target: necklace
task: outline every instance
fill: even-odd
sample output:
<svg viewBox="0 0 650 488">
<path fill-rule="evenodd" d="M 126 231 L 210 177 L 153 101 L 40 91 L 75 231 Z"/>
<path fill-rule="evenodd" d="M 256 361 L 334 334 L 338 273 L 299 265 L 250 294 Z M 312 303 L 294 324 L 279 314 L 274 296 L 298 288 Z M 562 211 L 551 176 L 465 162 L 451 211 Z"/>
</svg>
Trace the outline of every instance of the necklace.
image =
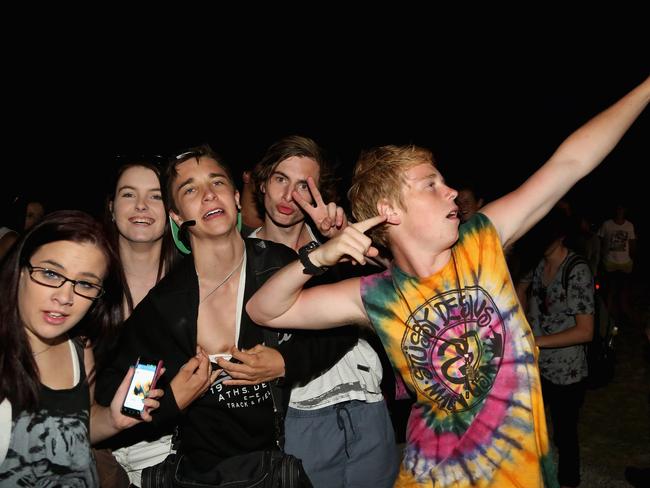
<svg viewBox="0 0 650 488">
<path fill-rule="evenodd" d="M 49 346 L 42 350 L 38 352 L 34 353 L 34 352 L 32 353 L 33 357 L 35 357 L 47 351 L 53 347 L 54 346 L 50 345 Z"/>
<path fill-rule="evenodd" d="M 242 264 L 244 260 L 246 254 L 244 249 L 242 256 L 240 261 L 225 277 L 221 282 L 217 284 L 215 288 L 214 288 L 206 295 L 199 302 L 202 303 L 228 281 L 235 272 Z"/>
</svg>

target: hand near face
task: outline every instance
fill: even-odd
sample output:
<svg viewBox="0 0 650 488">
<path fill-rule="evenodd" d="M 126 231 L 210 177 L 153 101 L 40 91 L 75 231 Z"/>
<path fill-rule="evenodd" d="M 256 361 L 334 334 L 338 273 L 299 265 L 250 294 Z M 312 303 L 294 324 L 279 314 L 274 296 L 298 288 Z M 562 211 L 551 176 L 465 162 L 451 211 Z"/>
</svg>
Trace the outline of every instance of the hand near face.
<svg viewBox="0 0 650 488">
<path fill-rule="evenodd" d="M 343 261 L 352 261 L 353 263 L 366 264 L 366 257 L 375 257 L 379 254 L 377 249 L 372 246 L 372 240 L 364 233 L 373 227 L 385 222 L 387 218 L 385 215 L 379 215 L 360 222 L 348 225 L 341 233 L 313 251 L 308 256 L 315 266 L 324 266 L 329 267 Z"/>
<path fill-rule="evenodd" d="M 314 180 L 311 176 L 307 178 L 308 186 L 314 201 L 314 205 L 307 201 L 296 191 L 291 192 L 293 199 L 312 220 L 316 225 L 319 232 L 327 238 L 331 238 L 339 234 L 347 227 L 348 223 L 344 210 L 333 202 L 325 204 L 321 194 L 316 185 Z"/>
</svg>

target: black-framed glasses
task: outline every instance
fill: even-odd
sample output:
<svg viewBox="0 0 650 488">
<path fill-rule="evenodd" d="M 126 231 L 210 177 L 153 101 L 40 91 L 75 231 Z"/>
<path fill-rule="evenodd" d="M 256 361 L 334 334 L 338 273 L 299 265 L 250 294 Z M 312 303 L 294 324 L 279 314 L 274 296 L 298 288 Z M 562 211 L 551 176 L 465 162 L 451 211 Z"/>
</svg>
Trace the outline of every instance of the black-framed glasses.
<svg viewBox="0 0 650 488">
<path fill-rule="evenodd" d="M 95 300 L 104 294 L 104 288 L 100 285 L 83 280 L 72 280 L 55 271 L 45 268 L 32 266 L 29 262 L 27 265 L 31 280 L 38 284 L 52 288 L 60 288 L 67 282 L 72 282 L 74 293 L 84 298 Z"/>
</svg>

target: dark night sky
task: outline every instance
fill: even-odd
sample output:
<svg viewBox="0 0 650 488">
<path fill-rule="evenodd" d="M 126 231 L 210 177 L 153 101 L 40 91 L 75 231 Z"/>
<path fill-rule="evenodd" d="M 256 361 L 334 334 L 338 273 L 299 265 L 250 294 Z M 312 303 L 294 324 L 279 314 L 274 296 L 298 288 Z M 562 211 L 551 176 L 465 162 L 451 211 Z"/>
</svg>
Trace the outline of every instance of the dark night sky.
<svg viewBox="0 0 650 488">
<path fill-rule="evenodd" d="M 561 60 L 486 56 L 475 62 L 442 64 L 421 58 L 418 63 L 401 64 L 399 59 L 386 59 L 384 63 L 366 61 L 340 68 L 326 64 L 310 69 L 269 69 L 271 62 L 222 68 L 218 65 L 173 74 L 135 68 L 117 70 L 107 66 L 35 84 L 35 89 L 15 95 L 20 108 L 12 119 L 11 146 L 18 149 L 13 165 L 19 177 L 4 180 L 6 194 L 21 191 L 45 195 L 49 208 L 75 207 L 97 213 L 101 207 L 107 182 L 115 167 L 115 154 L 170 153 L 207 141 L 238 171 L 257 162 L 270 142 L 294 132 L 312 137 L 322 144 L 339 164 L 342 177 L 347 178 L 360 149 L 382 144 L 412 142 L 432 148 L 446 179 L 452 183 L 467 177 L 480 183 L 490 198 L 514 188 L 544 161 L 570 132 L 642 80 L 649 72 L 647 63 L 626 61 L 612 53 L 588 60 L 566 56 Z M 650 115 L 647 110 L 604 164 L 576 187 L 574 194 L 580 206 L 602 211 L 608 198 L 622 191 L 635 205 L 645 205 L 646 185 L 639 168 L 650 163 Z"/>
</svg>

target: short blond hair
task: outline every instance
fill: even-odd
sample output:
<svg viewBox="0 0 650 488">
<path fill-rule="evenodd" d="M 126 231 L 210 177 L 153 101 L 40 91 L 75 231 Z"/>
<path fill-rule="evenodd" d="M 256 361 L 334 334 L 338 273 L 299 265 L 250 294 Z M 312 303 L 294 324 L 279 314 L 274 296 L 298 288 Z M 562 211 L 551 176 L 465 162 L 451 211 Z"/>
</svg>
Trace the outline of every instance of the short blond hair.
<svg viewBox="0 0 650 488">
<path fill-rule="evenodd" d="M 429 163 L 436 165 L 432 152 L 428 149 L 412 145 L 397 146 L 389 145 L 375 148 L 362 152 L 355 167 L 351 185 L 348 195 L 351 205 L 352 213 L 356 221 L 361 221 L 378 215 L 377 204 L 380 200 L 385 199 L 389 202 L 398 204 L 401 208 L 405 208 L 402 194 L 402 190 L 406 182 L 405 172 L 409 169 L 420 164 Z M 376 242 L 387 247 L 387 225 L 380 225 L 370 230 L 368 235 Z"/>
</svg>

